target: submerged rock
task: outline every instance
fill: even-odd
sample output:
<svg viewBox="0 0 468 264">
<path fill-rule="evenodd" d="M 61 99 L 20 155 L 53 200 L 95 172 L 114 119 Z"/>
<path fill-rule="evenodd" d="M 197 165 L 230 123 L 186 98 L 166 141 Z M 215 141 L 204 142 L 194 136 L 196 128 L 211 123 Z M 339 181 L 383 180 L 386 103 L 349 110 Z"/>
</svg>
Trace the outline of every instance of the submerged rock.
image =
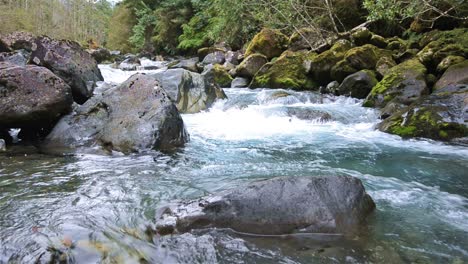
<svg viewBox="0 0 468 264">
<path fill-rule="evenodd" d="M 176 105 L 178 110 L 183 113 L 196 113 L 207 109 L 218 99 L 222 99 L 226 98 L 223 90 L 216 85 L 214 75 L 209 73 L 204 74 L 200 74 L 181 69 L 173 69 L 152 74 L 150 76 L 158 80 L 162 87 Z"/>
<path fill-rule="evenodd" d="M 41 148 L 43 151 L 55 153 L 72 152 L 85 148 L 100 146 L 108 150 L 114 150 L 126 153 L 136 152 L 149 149 L 168 150 L 184 145 L 188 138 L 181 116 L 165 91 L 154 78 L 141 74 L 136 74 L 119 86 L 105 91 L 102 95 L 96 95 L 74 111 L 71 115 L 64 116 L 47 137 Z"/>
<path fill-rule="evenodd" d="M 328 113 L 322 111 L 304 108 L 288 108 L 286 112 L 287 115 L 302 120 L 313 121 L 326 122 L 332 120 L 332 116 Z"/>
<path fill-rule="evenodd" d="M 289 40 L 287 36 L 283 34 L 278 30 L 271 29 L 267 28 L 264 28 L 254 37 L 248 46 L 245 55 L 247 57 L 253 54 L 259 53 L 265 56 L 269 60 L 275 57 L 279 56 L 288 48 Z"/>
<path fill-rule="evenodd" d="M 468 136 L 468 85 L 449 85 L 436 91 L 432 94 L 395 113 L 379 125 L 379 130 L 398 135 L 404 138 L 422 137 L 436 140 L 449 141 L 458 138 L 463 138 Z"/>
<path fill-rule="evenodd" d="M 31 58 L 31 60 L 34 64 L 48 68 L 67 83 L 71 87 L 74 100 L 79 103 L 83 103 L 92 96 L 97 81 L 103 81 L 103 78 L 96 62 L 92 56 L 87 52 L 76 42 L 63 40 L 56 40 L 46 37 L 38 37 L 33 44 Z"/>
<path fill-rule="evenodd" d="M 49 131 L 55 124 L 61 116 L 71 111 L 72 100 L 71 89 L 65 82 L 54 74 L 49 70 L 45 68 L 33 65 L 21 66 L 5 62 L 0 62 L 0 128 L 22 128 L 25 133 L 27 129 L 31 133 L 43 131 L 41 133 Z"/>
<path fill-rule="evenodd" d="M 347 176 L 330 176 L 328 177 L 287 177 L 261 181 L 250 184 L 243 188 L 236 189 L 215 195 L 190 201 L 175 203 L 159 209 L 157 213 L 156 222 L 157 231 L 161 234 L 182 233 L 199 228 L 214 227 L 231 228 L 239 232 L 274 235 L 302 232 L 323 233 L 352 233 L 358 229 L 375 207 L 374 203 L 371 198 L 366 192 L 360 180 L 356 178 Z"/>
</svg>

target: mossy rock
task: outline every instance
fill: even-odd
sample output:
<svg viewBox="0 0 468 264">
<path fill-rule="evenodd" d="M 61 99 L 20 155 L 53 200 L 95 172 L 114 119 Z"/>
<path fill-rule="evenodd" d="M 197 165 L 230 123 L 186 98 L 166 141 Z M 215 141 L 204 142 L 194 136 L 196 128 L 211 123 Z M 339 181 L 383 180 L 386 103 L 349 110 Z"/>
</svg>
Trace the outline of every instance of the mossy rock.
<svg viewBox="0 0 468 264">
<path fill-rule="evenodd" d="M 403 51 L 406 49 L 407 45 L 407 43 L 403 40 L 399 38 L 395 37 L 388 40 L 388 42 L 387 49 L 390 50 L 399 51 Z"/>
<path fill-rule="evenodd" d="M 338 91 L 340 95 L 344 95 L 360 99 L 365 99 L 372 89 L 378 82 L 376 78 L 375 73 L 369 70 L 363 70 L 348 76 L 345 78 L 340 86 L 339 85 Z"/>
<path fill-rule="evenodd" d="M 463 63 L 461 62 L 465 61 L 465 58 L 460 56 L 448 56 L 441 61 L 437 67 L 437 72 L 441 73 L 444 72 L 450 67 L 456 64 Z"/>
<path fill-rule="evenodd" d="M 385 39 L 385 38 L 379 35 L 373 34 L 369 42 L 371 44 L 379 48 L 386 48 L 388 46 L 388 42 Z"/>
<path fill-rule="evenodd" d="M 452 66 L 448 68 L 439 80 L 434 86 L 434 90 L 440 89 L 450 84 L 468 84 L 468 60 L 467 60 Z"/>
<path fill-rule="evenodd" d="M 218 64 L 214 65 L 210 65 L 206 66 L 204 71 L 203 74 L 205 74 L 209 72 L 214 75 L 214 81 L 221 87 L 230 87 L 233 80 L 233 79 L 229 74 L 227 70 L 222 66 Z"/>
<path fill-rule="evenodd" d="M 465 122 L 464 113 L 468 103 L 468 86 L 448 86 L 414 103 L 410 106 L 394 114 L 379 124 L 378 128 L 382 131 L 398 135 L 404 138 L 412 138 L 419 137 L 445 141 L 449 141 L 456 138 L 468 137 L 468 128 Z"/>
<path fill-rule="evenodd" d="M 429 93 L 429 90 L 425 80 L 425 77 L 427 70 L 424 65 L 420 63 L 416 58 L 412 60 L 409 60 L 390 69 L 388 74 L 374 87 L 369 95 L 366 99 L 364 106 L 369 107 L 376 107 L 383 108 L 388 103 L 392 101 L 401 104 L 408 105 L 420 98 L 421 96 Z"/>
<path fill-rule="evenodd" d="M 304 51 L 300 52 L 285 51 L 276 61 L 265 65 L 255 76 L 250 86 L 252 88 L 288 88 L 298 90 L 308 90 L 315 89 L 319 86 L 308 76 L 306 61 L 316 56 L 316 54 L 314 53 Z"/>
<path fill-rule="evenodd" d="M 373 33 L 368 29 L 364 27 L 357 29 L 356 31 L 351 34 L 351 38 L 355 45 L 359 46 L 364 45 L 370 43 Z"/>
<path fill-rule="evenodd" d="M 294 51 L 314 49 L 325 43 L 325 41 L 321 35 L 321 32 L 319 32 L 315 29 L 311 28 L 301 28 L 292 34 L 289 39 L 289 50 Z"/>
<path fill-rule="evenodd" d="M 395 61 L 390 57 L 382 57 L 377 61 L 376 66 L 375 68 L 377 73 L 382 77 L 388 74 L 391 68 L 392 68 L 397 65 Z"/>
<path fill-rule="evenodd" d="M 311 59 L 311 63 L 310 72 L 315 80 L 321 85 L 325 85 L 332 81 L 331 72 L 332 68 L 339 62 L 344 59 L 346 52 L 352 48 L 352 42 L 345 40 L 339 40 L 328 50 Z"/>
<path fill-rule="evenodd" d="M 392 52 L 384 49 L 380 49 L 375 46 L 370 44 L 366 44 L 366 45 L 358 47 L 353 48 L 346 52 L 345 56 L 345 60 L 349 63 L 350 66 L 359 70 L 364 69 L 374 69 L 379 59 L 383 57 L 392 57 Z"/>
<path fill-rule="evenodd" d="M 278 30 L 271 29 L 267 28 L 263 28 L 252 40 L 248 46 L 246 52 L 245 56 L 249 56 L 253 54 L 258 53 L 262 54 L 268 58 L 269 60 L 273 58 L 281 55 L 283 51 L 287 49 L 289 42 L 289 38 Z"/>
<path fill-rule="evenodd" d="M 220 52 L 225 53 L 225 50 L 222 49 L 217 47 L 204 47 L 206 48 L 202 48 L 197 51 L 197 54 L 200 61 L 203 61 L 205 57 L 209 54 L 217 52 Z"/>
<path fill-rule="evenodd" d="M 468 28 L 460 28 L 449 31 L 436 31 L 428 33 L 420 42 L 420 46 L 425 47 L 418 53 L 418 57 L 420 61 L 426 65 L 427 67 L 435 69 L 446 57 L 451 56 L 455 56 L 468 57 Z"/>
<path fill-rule="evenodd" d="M 241 64 L 237 67 L 235 71 L 235 75 L 238 76 L 248 78 L 252 78 L 268 61 L 267 57 L 261 54 L 257 53 L 249 56 L 244 59 Z"/>
<path fill-rule="evenodd" d="M 345 60 L 342 60 L 336 64 L 335 65 L 331 70 L 331 77 L 333 80 L 341 83 L 346 77 L 354 73 L 358 72 L 359 71 L 351 66 L 350 66 L 349 62 Z"/>
</svg>

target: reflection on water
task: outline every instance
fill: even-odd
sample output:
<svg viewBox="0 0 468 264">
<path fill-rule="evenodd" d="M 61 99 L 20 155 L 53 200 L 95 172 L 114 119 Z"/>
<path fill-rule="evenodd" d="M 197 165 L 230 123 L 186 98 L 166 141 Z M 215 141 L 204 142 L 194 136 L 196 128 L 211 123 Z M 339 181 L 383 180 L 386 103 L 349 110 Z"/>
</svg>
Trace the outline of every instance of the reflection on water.
<svg viewBox="0 0 468 264">
<path fill-rule="evenodd" d="M 19 152 L 0 156 L 0 263 L 45 261 L 54 256 L 79 263 L 307 263 L 315 262 L 336 263 L 360 263 L 364 262 L 391 263 L 413 262 L 420 263 L 461 263 L 468 261 L 468 177 L 468 149 L 430 141 L 405 140 L 373 130 L 378 120 L 373 110 L 360 107 L 360 101 L 339 97 L 322 98 L 319 94 L 290 92 L 290 96 L 277 97 L 274 90 L 254 90 L 228 89 L 229 100 L 219 102 L 208 112 L 183 116 L 192 140 L 185 149 L 170 155 L 155 152 L 129 156 L 78 155 L 73 157 L 57 157 Z M 162 203 L 176 199 L 192 198 L 231 188 L 260 179 L 283 176 L 333 175 L 352 175 L 362 179 L 378 208 L 360 237 L 347 238 L 303 236 L 253 237 L 237 234 L 230 230 L 202 230 L 178 236 L 158 237 L 150 233 L 156 208 Z M 305 120 L 289 115 L 288 109 L 321 111 L 330 115 L 331 119 L 325 122 L 312 118 Z M 125 79 L 120 71 L 102 68 L 107 81 Z"/>
</svg>

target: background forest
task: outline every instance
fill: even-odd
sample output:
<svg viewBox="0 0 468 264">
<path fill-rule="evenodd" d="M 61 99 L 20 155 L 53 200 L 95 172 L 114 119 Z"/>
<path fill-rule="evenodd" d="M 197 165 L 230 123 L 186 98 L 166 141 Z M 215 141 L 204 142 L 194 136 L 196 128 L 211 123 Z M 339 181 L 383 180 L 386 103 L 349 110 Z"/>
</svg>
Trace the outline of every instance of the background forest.
<svg viewBox="0 0 468 264">
<path fill-rule="evenodd" d="M 330 35 L 342 33 L 366 21 L 373 21 L 374 30 L 383 35 L 400 35 L 410 27 L 416 33 L 436 28 L 447 29 L 459 26 L 465 26 L 468 14 L 468 3 L 463 0 L 425 0 L 407 1 L 385 0 L 206 0 L 127 0 L 114 4 L 106 0 L 0 0 L 0 33 L 7 33 L 20 30 L 29 31 L 36 34 L 44 34 L 56 38 L 72 39 L 86 46 L 91 39 L 93 44 L 124 52 L 147 52 L 172 55 L 191 53 L 202 47 L 222 42 L 236 49 L 240 49 L 263 27 L 279 29 L 288 34 L 296 32 L 299 36 L 307 38 L 312 32 L 313 38 L 325 39 Z"/>
</svg>

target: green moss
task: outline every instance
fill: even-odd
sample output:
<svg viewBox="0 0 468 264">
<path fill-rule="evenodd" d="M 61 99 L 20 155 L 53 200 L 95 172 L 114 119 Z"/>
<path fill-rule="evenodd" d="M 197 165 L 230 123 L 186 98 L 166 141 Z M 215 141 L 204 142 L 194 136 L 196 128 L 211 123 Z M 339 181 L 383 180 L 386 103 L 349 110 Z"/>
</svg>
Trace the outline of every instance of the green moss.
<svg viewBox="0 0 468 264">
<path fill-rule="evenodd" d="M 420 44 L 423 48 L 418 54 L 419 59 L 427 66 L 433 68 L 437 67 L 441 62 L 444 59 L 449 56 L 459 56 L 466 57 L 468 54 L 468 29 L 464 28 L 460 28 L 449 31 L 442 31 L 440 32 L 436 31 L 425 34 L 427 35 L 421 40 Z"/>
<path fill-rule="evenodd" d="M 402 126 L 394 125 L 396 126 L 392 126 L 389 132 L 393 134 L 395 134 L 405 138 L 406 137 L 413 137 L 417 129 L 415 126 Z"/>
<path fill-rule="evenodd" d="M 344 59 L 345 54 L 348 50 L 352 48 L 352 44 L 348 41 L 342 40 L 334 44 L 332 48 L 312 58 L 311 63 L 311 72 L 314 77 L 320 84 L 325 85 L 332 81 L 331 72 L 332 68 L 339 62 Z"/>
<path fill-rule="evenodd" d="M 279 56 L 287 47 L 289 43 L 289 40 L 287 36 L 283 34 L 278 30 L 269 29 L 265 28 L 261 30 L 262 31 L 255 36 L 250 43 L 247 48 L 245 56 L 248 56 L 255 53 L 259 53 L 265 55 L 269 59 Z"/>
<path fill-rule="evenodd" d="M 229 87 L 233 79 L 225 69 L 223 66 L 217 64 L 213 66 L 214 72 L 215 82 L 221 86 L 222 87 Z"/>
</svg>

